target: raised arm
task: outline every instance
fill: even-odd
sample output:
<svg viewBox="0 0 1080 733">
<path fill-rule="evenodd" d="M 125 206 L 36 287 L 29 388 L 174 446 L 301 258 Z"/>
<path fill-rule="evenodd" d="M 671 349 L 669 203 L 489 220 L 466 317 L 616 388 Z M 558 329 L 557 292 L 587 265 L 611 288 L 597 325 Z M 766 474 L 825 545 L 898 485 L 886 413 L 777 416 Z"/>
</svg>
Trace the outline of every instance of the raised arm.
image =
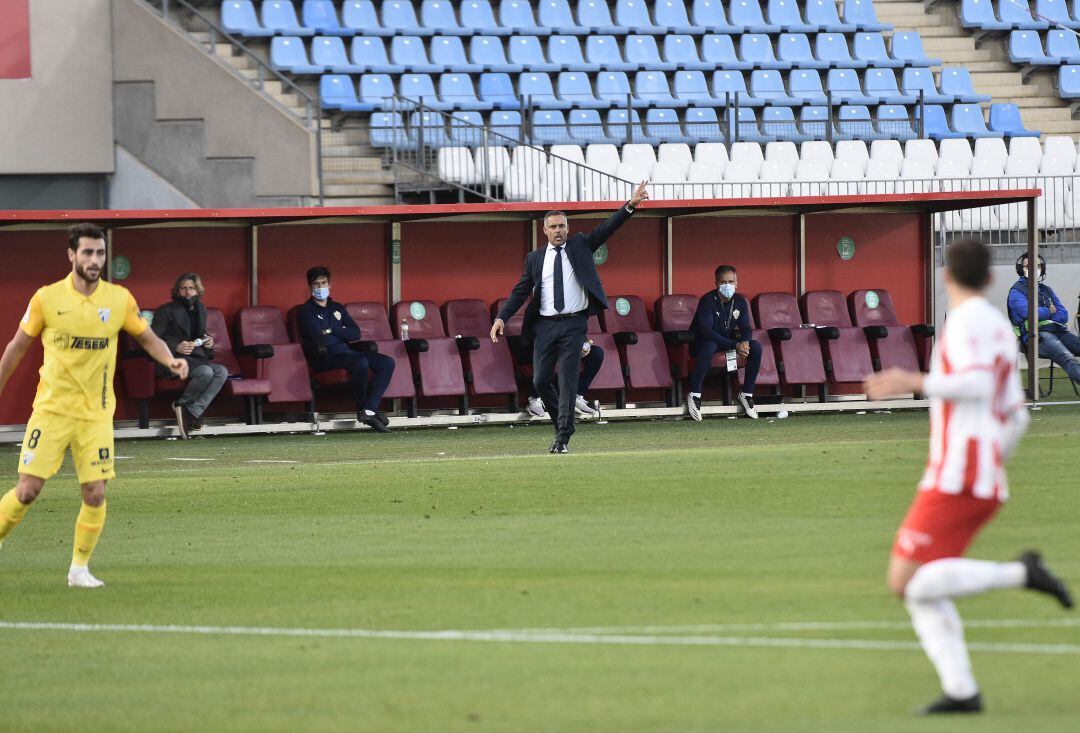
<svg viewBox="0 0 1080 733">
<path fill-rule="evenodd" d="M 595 252 L 602 245 L 631 217 L 635 210 L 641 203 L 649 198 L 646 188 L 647 181 L 641 181 L 632 196 L 625 205 L 621 207 L 608 218 L 595 227 L 585 238 L 590 251 Z"/>
</svg>

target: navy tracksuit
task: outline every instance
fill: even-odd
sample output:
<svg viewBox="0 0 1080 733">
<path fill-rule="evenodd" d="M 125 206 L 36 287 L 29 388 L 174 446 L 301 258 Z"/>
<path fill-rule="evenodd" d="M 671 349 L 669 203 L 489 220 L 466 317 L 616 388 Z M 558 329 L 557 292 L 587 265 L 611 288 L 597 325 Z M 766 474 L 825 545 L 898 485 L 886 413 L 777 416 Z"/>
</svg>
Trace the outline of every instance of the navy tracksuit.
<svg viewBox="0 0 1080 733">
<path fill-rule="evenodd" d="M 700 394 L 714 355 L 718 352 L 734 350 L 739 342 L 749 341 L 749 354 L 746 361 L 742 392 L 753 393 L 761 361 L 761 345 L 750 337 L 752 333 L 748 301 L 737 292 L 728 303 L 723 302 L 718 290 L 713 289 L 700 298 L 692 326 L 695 338 L 690 347 L 690 355 L 694 360 L 694 368 L 690 380 L 690 392 Z"/>
</svg>

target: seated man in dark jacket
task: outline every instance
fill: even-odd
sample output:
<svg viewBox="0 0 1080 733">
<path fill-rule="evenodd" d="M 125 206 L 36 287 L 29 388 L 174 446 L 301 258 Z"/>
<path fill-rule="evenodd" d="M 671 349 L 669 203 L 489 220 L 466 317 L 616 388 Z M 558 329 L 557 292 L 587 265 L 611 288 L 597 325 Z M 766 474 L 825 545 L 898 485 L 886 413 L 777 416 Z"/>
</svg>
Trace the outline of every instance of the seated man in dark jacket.
<svg viewBox="0 0 1080 733">
<path fill-rule="evenodd" d="M 1070 332 L 1068 326 L 1069 313 L 1051 287 L 1043 283 L 1046 272 L 1045 259 L 1039 254 L 1037 284 L 1038 357 L 1050 360 L 1063 368 L 1074 383 L 1080 384 L 1080 337 Z M 1029 303 L 1028 298 L 1028 279 L 1030 275 L 1027 254 L 1023 253 L 1017 260 L 1015 266 L 1020 278 L 1010 289 L 1007 299 L 1008 314 L 1022 347 L 1026 349 L 1029 335 L 1028 320 Z"/>
<path fill-rule="evenodd" d="M 183 394 L 172 404 L 181 438 L 187 440 L 189 432 L 202 428 L 202 415 L 220 390 L 228 377 L 228 370 L 223 365 L 212 363 L 214 339 L 206 332 L 206 308 L 200 300 L 205 291 L 199 275 L 193 272 L 179 275 L 172 289 L 172 300 L 156 309 L 152 322 L 152 329 L 168 346 L 172 353 L 188 362 L 189 382 Z M 173 377 L 169 371 L 158 365 L 157 374 L 161 377 Z"/>
<path fill-rule="evenodd" d="M 754 406 L 753 393 L 761 361 L 761 345 L 750 337 L 752 333 L 748 301 L 742 296 L 736 294 L 737 274 L 734 266 L 722 265 L 715 270 L 717 289 L 709 291 L 700 298 L 692 326 L 695 338 L 690 347 L 690 355 L 694 360 L 694 370 L 690 379 L 690 393 L 687 401 L 689 413 L 694 420 L 700 421 L 701 391 L 713 357 L 718 352 L 731 352 L 745 359 L 745 376 L 738 398 L 747 416 L 756 419 L 758 415 Z"/>
<path fill-rule="evenodd" d="M 380 432 L 388 432 L 389 419 L 378 411 L 379 403 L 390 382 L 395 366 L 393 358 L 382 354 L 350 350 L 350 343 L 359 342 L 362 337 L 360 329 L 342 305 L 330 299 L 330 272 L 326 267 L 318 266 L 307 270 L 307 281 L 313 297 L 300 306 L 297 315 L 299 333 L 305 354 L 313 371 L 344 369 L 349 372 L 358 421 Z M 373 376 L 369 381 L 369 369 Z"/>
</svg>

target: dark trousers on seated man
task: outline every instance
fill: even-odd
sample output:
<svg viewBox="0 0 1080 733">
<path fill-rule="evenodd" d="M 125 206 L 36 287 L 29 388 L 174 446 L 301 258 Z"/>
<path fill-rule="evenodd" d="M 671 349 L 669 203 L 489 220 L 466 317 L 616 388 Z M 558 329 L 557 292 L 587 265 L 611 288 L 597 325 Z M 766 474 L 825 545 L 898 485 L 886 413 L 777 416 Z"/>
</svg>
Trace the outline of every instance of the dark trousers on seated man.
<svg viewBox="0 0 1080 733">
<path fill-rule="evenodd" d="M 541 316 L 536 321 L 533 355 L 534 385 L 556 427 L 556 442 L 568 443 L 575 430 L 574 419 L 574 405 L 577 398 L 582 345 L 586 339 L 588 317 L 585 311 L 576 313 L 549 317 Z M 559 389 L 555 389 L 553 380 L 557 362 Z"/>
<path fill-rule="evenodd" d="M 709 340 L 696 340 L 691 344 L 690 353 L 694 361 L 694 368 L 690 378 L 690 392 L 700 394 L 714 356 L 716 353 L 726 354 L 726 350 L 713 341 Z M 761 359 L 761 345 L 755 340 L 749 339 L 749 350 L 745 364 L 745 377 L 741 386 L 741 392 L 748 394 L 752 394 L 756 385 L 756 379 L 759 371 Z"/>
<path fill-rule="evenodd" d="M 356 352 L 351 351 L 331 354 L 311 362 L 312 370 L 323 371 L 335 369 L 344 369 L 349 372 L 352 391 L 358 413 L 362 416 L 365 410 L 376 412 L 379 404 L 391 380 L 395 366 L 394 358 L 386 355 L 372 352 Z M 369 369 L 372 375 L 369 379 Z"/>
</svg>

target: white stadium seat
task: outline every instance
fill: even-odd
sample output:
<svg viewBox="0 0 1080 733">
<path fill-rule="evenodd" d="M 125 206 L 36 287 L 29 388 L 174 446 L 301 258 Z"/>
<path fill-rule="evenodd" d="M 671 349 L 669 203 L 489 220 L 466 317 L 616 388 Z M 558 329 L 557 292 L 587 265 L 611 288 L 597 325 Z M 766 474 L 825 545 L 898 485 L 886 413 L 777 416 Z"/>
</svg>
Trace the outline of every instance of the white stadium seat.
<svg viewBox="0 0 1080 733">
<path fill-rule="evenodd" d="M 970 143 L 967 139 L 945 139 L 940 142 L 939 149 L 939 160 L 944 159 L 948 159 L 962 162 L 966 171 L 970 171 L 973 155 Z"/>
<path fill-rule="evenodd" d="M 693 157 L 689 145 L 682 143 L 664 143 L 659 146 L 657 162 L 670 165 L 675 165 L 681 170 L 684 177 L 690 165 L 693 161 Z"/>
</svg>

